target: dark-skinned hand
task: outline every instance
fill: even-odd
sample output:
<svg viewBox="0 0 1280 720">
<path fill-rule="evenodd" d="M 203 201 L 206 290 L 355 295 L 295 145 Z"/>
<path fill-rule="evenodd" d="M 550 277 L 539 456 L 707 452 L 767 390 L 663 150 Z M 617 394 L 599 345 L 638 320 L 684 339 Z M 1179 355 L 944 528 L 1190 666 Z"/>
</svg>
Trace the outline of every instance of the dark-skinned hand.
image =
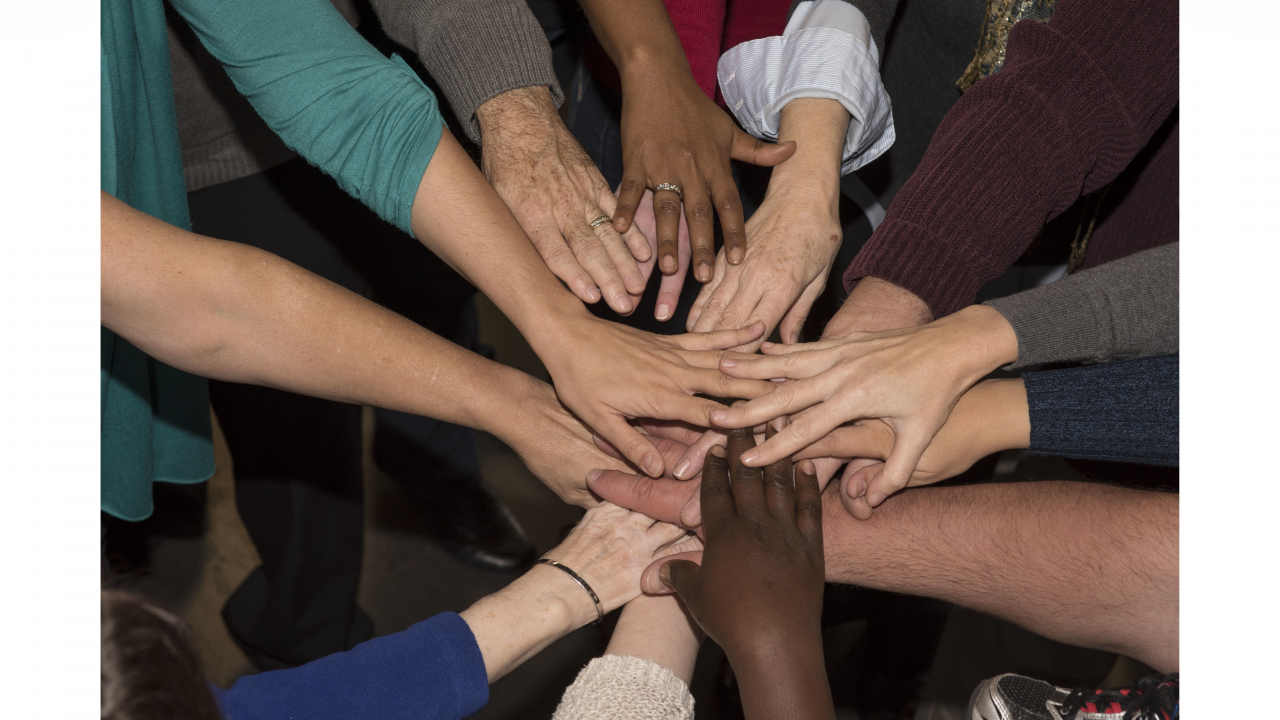
<svg viewBox="0 0 1280 720">
<path fill-rule="evenodd" d="M 822 537 L 822 502 L 813 464 L 804 460 L 797 470 L 788 458 L 763 468 L 744 467 L 739 456 L 757 443 L 750 429 L 731 432 L 727 452 L 718 446 L 711 449 L 706 460 L 701 488 L 705 546 L 700 563 L 674 556 L 652 564 L 644 573 L 641 586 L 649 593 L 676 592 L 707 635 L 724 648 L 738 678 L 747 718 L 832 718 L 834 712 L 823 664 L 820 624 L 825 573 Z"/>
</svg>

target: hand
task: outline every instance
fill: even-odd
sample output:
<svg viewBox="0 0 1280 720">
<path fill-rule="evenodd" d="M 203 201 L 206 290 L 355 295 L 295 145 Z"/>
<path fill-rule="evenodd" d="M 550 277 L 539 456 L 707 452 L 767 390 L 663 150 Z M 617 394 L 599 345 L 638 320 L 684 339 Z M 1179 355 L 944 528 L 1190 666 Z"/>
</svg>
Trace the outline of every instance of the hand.
<svg viewBox="0 0 1280 720">
<path fill-rule="evenodd" d="M 592 229 L 589 224 L 597 218 L 614 214 L 616 199 L 593 162 L 562 122 L 546 87 L 525 87 L 506 92 L 481 104 L 476 113 L 482 132 L 482 169 L 551 270 L 584 302 L 595 303 L 603 297 L 614 311 L 624 316 L 635 310 L 649 274 L 641 271 L 636 262 L 654 259 L 648 239 L 634 226 L 620 234 L 608 221 Z"/>
<path fill-rule="evenodd" d="M 781 321 L 780 331 L 784 343 L 795 343 L 811 308 L 826 286 L 827 279 L 841 245 L 842 231 L 838 215 L 838 184 L 834 193 L 771 180 L 769 191 L 763 203 L 747 224 L 747 249 L 744 261 L 735 267 L 726 262 L 724 247 L 717 255 L 714 279 L 703 287 L 690 312 L 687 327 L 691 332 L 740 327 L 759 320 L 764 322 L 767 336 Z M 761 340 L 741 348 L 746 352 L 755 352 Z"/>
<path fill-rule="evenodd" d="M 658 269 L 665 275 L 673 275 L 680 267 L 676 240 L 682 205 L 688 225 L 695 278 L 704 283 L 712 279 L 714 260 L 714 215 L 719 214 L 729 264 L 738 265 L 747 252 L 741 201 L 728 164 L 731 158 L 766 166 L 777 165 L 795 152 L 795 143 L 773 145 L 759 141 L 742 131 L 695 83 L 683 58 L 658 57 L 649 62 L 619 65 L 624 89 L 621 126 L 624 168 L 613 225 L 618 232 L 628 232 L 645 191 L 667 182 L 680 188 L 682 192 L 656 191 L 651 202 L 656 219 Z"/>
<path fill-rule="evenodd" d="M 1021 379 L 999 379 L 981 382 L 960 397 L 946 422 L 937 432 L 916 465 L 907 483 L 908 487 L 927 485 L 959 475 L 983 457 L 1002 450 L 1030 447 L 1030 423 L 1025 390 Z M 879 419 L 867 419 L 843 425 L 797 454 L 797 458 L 850 458 L 841 483 L 841 500 L 847 510 L 858 519 L 870 519 L 873 510 L 866 497 L 867 488 L 884 471 L 885 465 L 882 461 L 890 456 L 895 446 L 895 434 L 892 426 Z"/>
<path fill-rule="evenodd" d="M 664 468 L 660 454 L 652 442 L 628 424 L 630 418 L 659 418 L 706 426 L 709 413 L 722 405 L 712 399 L 692 397 L 696 392 L 718 397 L 755 398 L 772 390 L 772 383 L 731 378 L 715 369 L 720 350 L 755 340 L 763 331 L 762 325 L 715 333 L 660 336 L 595 318 L 584 312 L 574 320 L 560 325 L 554 334 L 530 337 L 554 380 L 558 397 L 586 424 L 616 447 L 626 459 L 653 477 L 662 475 Z"/>
<path fill-rule="evenodd" d="M 643 421 L 642 427 L 654 430 L 654 443 L 660 448 L 667 471 L 662 478 L 657 479 L 636 475 L 631 472 L 597 469 L 588 474 L 588 483 L 593 493 L 610 502 L 641 512 L 651 517 L 676 524 L 700 535 L 703 534 L 700 490 L 704 451 L 698 458 L 692 470 L 692 479 L 682 480 L 672 475 L 670 468 L 683 463 L 693 455 L 690 446 L 675 438 L 696 439 L 699 435 L 686 427 L 670 424 L 657 425 Z M 822 457 L 813 459 L 820 490 L 825 488 L 847 458 Z M 616 451 L 606 447 L 605 451 L 616 456 Z M 721 441 L 718 446 L 723 448 L 727 442 Z M 765 436 L 757 432 L 758 439 Z M 718 445 L 710 444 L 707 450 Z"/>
<path fill-rule="evenodd" d="M 782 110 L 779 125 L 779 140 L 803 139 L 794 155 L 773 169 L 765 199 L 746 226 L 747 250 L 741 266 L 726 263 L 727 244 L 717 257 L 715 276 L 702 290 L 691 311 L 688 324 L 690 331 L 740 327 L 760 318 L 766 323 L 766 335 L 781 323 L 780 330 L 784 343 L 795 343 L 813 302 L 821 295 L 843 238 L 839 212 L 841 158 L 851 116 L 838 101 L 803 97 L 788 103 Z M 754 343 L 743 350 L 754 352 L 760 343 Z"/>
<path fill-rule="evenodd" d="M 917 296 L 907 290 L 875 277 L 868 276 L 859 279 L 847 299 L 826 327 L 821 338 L 825 340 L 837 339 L 855 332 L 870 332 L 918 326 L 931 322 L 934 318 L 928 306 Z"/>
<path fill-rule="evenodd" d="M 769 395 L 738 407 L 715 409 L 710 421 L 720 427 L 749 427 L 782 415 L 792 416 L 789 426 L 760 448 L 744 453 L 743 462 L 753 466 L 765 465 L 804 449 L 847 421 L 879 417 L 894 429 L 895 443 L 883 471 L 867 483 L 867 502 L 872 508 L 905 485 L 937 430 L 942 427 L 960 395 L 990 371 L 1017 358 L 1017 338 L 1008 322 L 994 308 L 973 306 L 953 315 L 921 327 L 873 333 L 854 333 L 844 338 L 805 345 L 763 347 L 768 357 L 740 355 L 721 360 L 721 371 L 742 378 L 791 378 L 797 381 L 780 385 Z"/>
<path fill-rule="evenodd" d="M 793 464 L 785 459 L 762 470 L 740 464 L 739 455 L 756 442 L 749 430 L 731 432 L 728 452 L 714 447 L 706 460 L 701 493 L 705 511 L 706 545 L 700 564 L 687 559 L 667 558 L 654 563 L 644 572 L 643 587 L 647 593 L 676 592 L 705 633 L 724 648 L 739 679 L 747 717 L 835 717 L 822 663 L 821 618 L 825 571 L 822 535 L 822 501 L 812 462 L 802 461 L 793 481 Z"/>
</svg>

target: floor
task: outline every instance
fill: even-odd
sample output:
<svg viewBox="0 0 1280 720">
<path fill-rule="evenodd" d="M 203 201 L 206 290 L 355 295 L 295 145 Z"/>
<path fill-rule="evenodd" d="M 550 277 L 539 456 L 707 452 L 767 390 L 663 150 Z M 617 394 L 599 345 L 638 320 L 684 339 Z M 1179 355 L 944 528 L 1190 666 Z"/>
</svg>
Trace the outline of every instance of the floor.
<svg viewBox="0 0 1280 720">
<path fill-rule="evenodd" d="M 185 618 L 193 626 L 209 680 L 223 688 L 255 670 L 228 636 L 219 613 L 224 601 L 259 561 L 237 514 L 234 502 L 234 463 L 215 424 L 217 472 L 206 486 L 179 489 L 175 515 L 181 516 L 184 502 L 191 522 L 172 524 L 150 540 L 150 568 L 147 574 L 117 581 Z M 483 572 L 458 563 L 424 536 L 419 521 L 399 489 L 372 464 L 366 452 L 366 536 L 360 604 L 373 617 L 378 635 L 396 632 L 441 611 L 458 611 L 511 581 L 513 576 Z M 1115 656 L 1062 646 L 975 613 L 957 609 L 952 612 L 919 708 L 914 712 L 917 720 L 958 719 L 975 682 L 1020 663 L 1020 667 L 1096 682 L 1115 664 Z M 584 628 L 557 642 L 492 687 L 490 703 L 477 718 L 549 718 L 563 690 L 589 659 L 603 652 L 611 625 Z M 491 436 L 481 434 L 479 444 L 483 476 L 494 492 L 508 504 L 542 552 L 557 544 L 562 528 L 578 519 L 582 511 L 564 504 L 534 477 L 511 450 Z M 482 342 L 496 349 L 496 360 L 545 378 L 545 369 L 506 318 L 483 297 L 479 300 Z M 693 685 L 700 718 L 731 717 L 731 709 L 717 707 L 723 694 L 717 691 L 723 654 L 711 643 L 705 644 Z M 996 472 L 1012 477 L 1061 476 L 1072 472 L 1060 461 L 1020 458 L 1015 454 L 1002 458 Z M 856 644 L 865 625 L 856 622 L 828 629 L 828 658 Z M 365 409 L 366 434 L 372 429 L 371 412 Z M 842 719 L 858 718 L 855 712 L 844 710 Z M 1040 663 L 1027 666 L 1027 656 Z"/>
</svg>

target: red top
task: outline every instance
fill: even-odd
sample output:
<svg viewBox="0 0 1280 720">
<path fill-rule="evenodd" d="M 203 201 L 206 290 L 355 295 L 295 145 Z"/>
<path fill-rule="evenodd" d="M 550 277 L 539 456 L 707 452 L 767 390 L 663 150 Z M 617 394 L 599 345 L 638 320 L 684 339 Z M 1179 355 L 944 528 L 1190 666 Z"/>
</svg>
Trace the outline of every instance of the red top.
<svg viewBox="0 0 1280 720">
<path fill-rule="evenodd" d="M 846 289 L 858 278 L 871 275 L 904 287 L 923 299 L 938 318 L 971 304 L 982 284 L 1000 275 L 1024 251 L 1045 222 L 1068 208 L 1077 198 L 1114 180 L 1148 144 L 1178 102 L 1178 4 L 1170 0 L 1063 0 L 1048 25 L 1023 20 L 1011 30 L 1003 70 L 973 86 L 942 120 L 919 167 L 897 194 L 883 221 L 844 274 Z M 1177 126 L 1150 159 L 1124 203 L 1094 234 L 1087 255 L 1092 262 L 1126 253 L 1094 245 L 1123 227 L 1129 251 L 1177 240 Z"/>
</svg>

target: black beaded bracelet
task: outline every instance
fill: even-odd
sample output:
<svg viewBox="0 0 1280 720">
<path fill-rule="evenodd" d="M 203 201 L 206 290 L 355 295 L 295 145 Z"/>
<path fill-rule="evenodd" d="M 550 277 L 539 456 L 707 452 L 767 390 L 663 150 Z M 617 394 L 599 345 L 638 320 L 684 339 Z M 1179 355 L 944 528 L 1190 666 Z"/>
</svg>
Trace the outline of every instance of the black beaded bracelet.
<svg viewBox="0 0 1280 720">
<path fill-rule="evenodd" d="M 567 574 L 574 580 L 588 593 L 595 605 L 598 615 L 597 620 L 589 624 L 594 625 L 598 624 L 603 620 L 605 613 L 601 601 L 596 593 L 585 580 L 570 568 L 554 560 L 546 558 L 541 558 L 534 564 L 546 564 L 558 568 Z"/>
</svg>

